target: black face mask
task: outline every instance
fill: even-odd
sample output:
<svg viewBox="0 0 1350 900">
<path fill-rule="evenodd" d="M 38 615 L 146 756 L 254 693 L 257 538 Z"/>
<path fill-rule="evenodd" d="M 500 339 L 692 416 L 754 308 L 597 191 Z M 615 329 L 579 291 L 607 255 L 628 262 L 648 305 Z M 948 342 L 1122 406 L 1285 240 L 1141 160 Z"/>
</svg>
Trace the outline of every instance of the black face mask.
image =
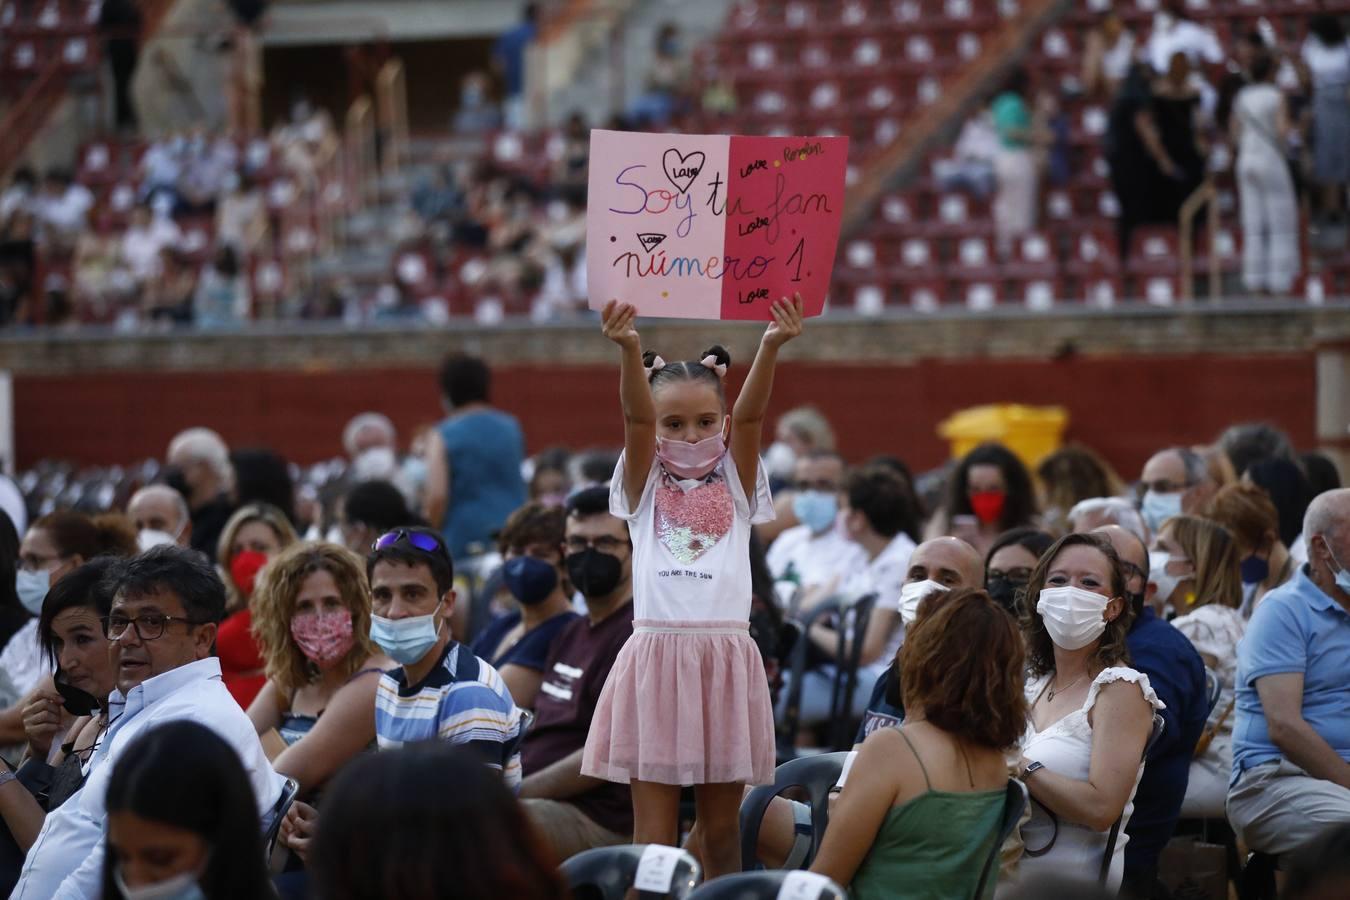
<svg viewBox="0 0 1350 900">
<path fill-rule="evenodd" d="M 185 500 L 190 499 L 191 491 L 181 467 L 176 465 L 169 465 L 162 469 L 160 475 L 160 481 L 183 496 Z"/>
<path fill-rule="evenodd" d="M 99 708 L 97 700 L 94 696 L 83 690 L 68 684 L 63 673 L 58 672 L 54 679 L 56 689 L 63 699 L 63 707 L 69 712 L 77 717 L 90 715 Z"/>
<path fill-rule="evenodd" d="M 614 592 L 622 578 L 622 562 L 618 557 L 589 548 L 583 551 L 571 554 L 566 559 L 569 578 L 574 586 L 587 598 L 595 598 L 604 597 Z"/>
<path fill-rule="evenodd" d="M 1014 581 L 1004 577 L 996 577 L 988 580 L 986 589 L 991 598 L 1015 617 L 1020 613 L 1017 607 L 1017 592 L 1026 586 L 1026 582 Z"/>
<path fill-rule="evenodd" d="M 1146 596 L 1144 592 L 1127 595 L 1133 611 L 1136 617 L 1142 614 L 1145 604 Z"/>
</svg>

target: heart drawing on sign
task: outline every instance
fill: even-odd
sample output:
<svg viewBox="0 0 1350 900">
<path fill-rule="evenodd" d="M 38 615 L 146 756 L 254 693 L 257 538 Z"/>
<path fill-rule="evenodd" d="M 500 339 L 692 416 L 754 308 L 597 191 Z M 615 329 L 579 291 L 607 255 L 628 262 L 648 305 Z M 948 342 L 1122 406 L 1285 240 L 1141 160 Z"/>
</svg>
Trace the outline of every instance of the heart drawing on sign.
<svg viewBox="0 0 1350 900">
<path fill-rule="evenodd" d="M 671 182 L 682 194 L 686 193 L 700 173 L 705 163 L 706 157 L 702 151 L 694 151 L 686 155 L 673 148 L 664 152 L 663 159 L 663 169 L 667 177 Z"/>
</svg>

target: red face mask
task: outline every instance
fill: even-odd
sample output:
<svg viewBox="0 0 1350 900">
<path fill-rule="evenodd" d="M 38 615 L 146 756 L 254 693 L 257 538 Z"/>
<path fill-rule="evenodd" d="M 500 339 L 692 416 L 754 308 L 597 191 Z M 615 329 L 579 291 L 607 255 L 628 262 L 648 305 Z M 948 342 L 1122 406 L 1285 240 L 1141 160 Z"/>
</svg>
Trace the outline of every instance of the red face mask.
<svg viewBox="0 0 1350 900">
<path fill-rule="evenodd" d="M 256 575 L 267 562 L 268 558 L 265 554 L 250 550 L 238 553 L 231 561 L 230 572 L 236 586 L 244 596 L 251 597 L 254 590 Z"/>
<path fill-rule="evenodd" d="M 973 512 L 982 524 L 989 525 L 997 523 L 1002 515 L 1006 499 L 1006 493 L 1002 491 L 983 491 L 969 494 L 969 498 Z"/>
</svg>

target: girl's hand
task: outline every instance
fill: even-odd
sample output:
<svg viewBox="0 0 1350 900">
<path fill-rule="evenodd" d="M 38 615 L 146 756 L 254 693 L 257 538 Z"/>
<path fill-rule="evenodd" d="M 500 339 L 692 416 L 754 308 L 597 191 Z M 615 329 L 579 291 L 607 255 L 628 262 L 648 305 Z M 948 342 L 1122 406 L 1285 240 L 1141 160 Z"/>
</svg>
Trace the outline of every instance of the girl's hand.
<svg viewBox="0 0 1350 900">
<path fill-rule="evenodd" d="M 616 300 L 612 300 L 602 309 L 602 329 L 605 337 L 626 349 L 640 349 L 641 343 L 635 324 L 637 315 L 635 307 L 631 304 L 621 304 Z"/>
<path fill-rule="evenodd" d="M 803 333 L 804 322 L 803 303 L 800 293 L 796 293 L 791 301 L 785 297 L 771 305 L 771 311 L 774 320 L 769 326 L 763 338 L 763 344 L 773 348 L 777 348 Z"/>
</svg>

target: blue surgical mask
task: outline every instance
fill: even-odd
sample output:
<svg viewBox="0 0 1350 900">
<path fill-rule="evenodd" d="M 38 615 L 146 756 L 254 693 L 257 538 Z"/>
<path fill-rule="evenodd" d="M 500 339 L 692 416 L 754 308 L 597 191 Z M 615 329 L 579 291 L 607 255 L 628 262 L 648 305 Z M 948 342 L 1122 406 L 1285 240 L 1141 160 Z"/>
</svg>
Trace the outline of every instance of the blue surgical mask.
<svg viewBox="0 0 1350 900">
<path fill-rule="evenodd" d="M 1182 514 L 1182 492 L 1160 493 L 1150 490 L 1144 496 L 1140 511 L 1151 533 L 1157 534 L 1164 522 L 1168 519 Z"/>
<path fill-rule="evenodd" d="M 16 589 L 19 601 L 26 610 L 33 615 L 39 615 L 45 598 L 50 588 L 50 571 L 44 569 L 34 572 L 20 568 L 16 574 Z"/>
<path fill-rule="evenodd" d="M 439 639 L 440 620 L 434 611 L 428 615 L 398 619 L 391 619 L 372 615 L 371 638 L 391 659 L 403 665 L 413 664 L 421 660 Z"/>
<path fill-rule="evenodd" d="M 133 888 L 126 885 L 120 865 L 113 868 L 114 881 L 122 896 L 127 900 L 205 900 L 205 896 L 198 883 L 198 873 L 189 871 L 158 882 Z"/>
<path fill-rule="evenodd" d="M 1258 584 L 1265 581 L 1269 576 L 1269 562 L 1254 555 L 1250 555 L 1242 560 L 1240 564 L 1240 573 L 1241 581 L 1246 585 Z"/>
<path fill-rule="evenodd" d="M 812 533 L 819 534 L 830 528 L 835 522 L 838 511 L 838 500 L 836 494 L 812 490 L 796 493 L 793 499 L 793 511 L 799 521 L 807 525 Z"/>
</svg>

